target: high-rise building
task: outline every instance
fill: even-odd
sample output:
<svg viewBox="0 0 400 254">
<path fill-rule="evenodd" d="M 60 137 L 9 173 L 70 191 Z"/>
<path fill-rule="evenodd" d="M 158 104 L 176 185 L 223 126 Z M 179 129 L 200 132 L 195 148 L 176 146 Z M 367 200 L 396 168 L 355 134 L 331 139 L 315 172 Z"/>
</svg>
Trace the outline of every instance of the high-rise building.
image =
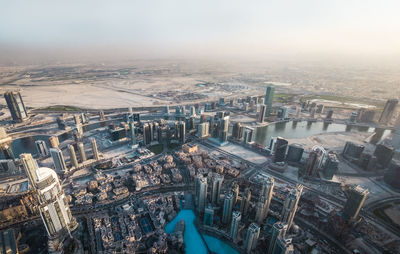
<svg viewBox="0 0 400 254">
<path fill-rule="evenodd" d="M 274 94 L 275 89 L 274 86 L 267 86 L 266 91 L 265 101 L 265 105 L 267 106 L 266 112 L 266 116 L 270 116 L 270 115 L 272 111 L 272 106 Z"/>
<path fill-rule="evenodd" d="M 298 144 L 290 144 L 288 150 L 286 158 L 286 160 L 290 162 L 294 162 L 297 163 L 301 161 L 304 151 L 304 149 L 302 145 Z"/>
<path fill-rule="evenodd" d="M 18 122 L 22 122 L 28 118 L 28 114 L 24 105 L 20 92 L 16 91 L 8 91 L 4 93 L 4 97 L 11 114 L 13 121 Z"/>
<path fill-rule="evenodd" d="M 262 123 L 265 121 L 265 115 L 267 107 L 266 105 L 261 104 L 260 106 L 260 110 L 258 120 L 261 124 Z"/>
<path fill-rule="evenodd" d="M 230 230 L 230 236 L 235 243 L 236 240 L 239 227 L 239 224 L 241 220 L 241 213 L 237 211 L 234 211 L 232 214 L 232 218 Z"/>
<path fill-rule="evenodd" d="M 24 167 L 27 173 L 30 182 L 36 193 L 39 203 L 39 211 L 50 240 L 57 238 L 76 229 L 78 225 L 76 221 L 72 216 L 66 196 L 61 186 L 57 175 L 55 171 L 49 168 L 41 167 L 39 169 L 30 154 L 22 154 L 20 158 L 23 162 Z"/>
<path fill-rule="evenodd" d="M 100 110 L 99 113 L 99 119 L 100 121 L 104 121 L 105 119 L 104 111 L 102 110 Z"/>
<path fill-rule="evenodd" d="M 79 168 L 79 164 L 76 156 L 75 150 L 73 145 L 69 144 L 68 147 L 69 154 L 71 163 L 72 165 L 75 169 Z"/>
<path fill-rule="evenodd" d="M 288 118 L 288 107 L 284 106 L 282 108 L 281 106 L 278 110 L 277 114 L 277 118 L 281 119 L 285 119 Z"/>
<path fill-rule="evenodd" d="M 219 201 L 219 199 L 222 187 L 223 179 L 224 179 L 223 175 L 218 174 L 216 173 L 212 173 L 211 178 L 211 203 L 214 205 L 218 205 Z"/>
<path fill-rule="evenodd" d="M 96 160 L 96 161 L 100 159 L 100 155 L 99 154 L 97 145 L 96 140 L 95 138 L 90 138 L 90 140 L 92 148 L 93 156 L 94 160 Z"/>
<path fill-rule="evenodd" d="M 234 204 L 234 194 L 231 192 L 230 192 L 225 196 L 224 201 L 223 210 L 222 223 L 226 224 L 230 222 L 231 217 Z"/>
<path fill-rule="evenodd" d="M 246 216 L 250 205 L 251 197 L 251 190 L 248 188 L 246 188 L 244 193 L 243 200 L 243 205 L 240 210 L 242 215 L 245 216 Z"/>
<path fill-rule="evenodd" d="M 297 184 L 295 189 L 292 189 L 287 196 L 285 201 L 284 204 L 281 215 L 281 221 L 286 224 L 288 225 L 288 229 L 290 229 L 291 228 L 294 217 L 297 210 L 298 204 L 299 201 L 302 193 L 303 187 L 303 185 L 299 184 Z"/>
<path fill-rule="evenodd" d="M 273 195 L 274 182 L 274 178 L 272 177 L 267 177 L 265 182 L 263 183 L 261 197 L 265 198 L 264 199 L 264 207 L 262 219 L 263 220 L 266 218 L 269 212 L 269 209 L 270 205 Z"/>
<path fill-rule="evenodd" d="M 327 158 L 323 171 L 323 176 L 328 179 L 332 179 L 334 174 L 336 173 L 338 169 L 339 161 L 336 153 L 331 152 L 329 153 L 328 154 Z"/>
<path fill-rule="evenodd" d="M 186 134 L 185 123 L 184 121 L 180 121 L 179 124 L 179 142 L 182 144 L 184 144 L 186 140 Z"/>
<path fill-rule="evenodd" d="M 287 140 L 280 137 L 278 137 L 275 144 L 275 148 L 274 163 L 280 162 L 284 162 L 285 161 L 286 153 L 288 145 L 288 141 Z"/>
<path fill-rule="evenodd" d="M 268 252 L 266 253 L 271 254 L 272 254 L 274 249 L 274 247 L 278 239 L 284 237 L 288 229 L 288 225 L 279 221 L 273 224 L 272 231 L 271 237 L 269 243 Z"/>
<path fill-rule="evenodd" d="M 195 202 L 196 200 L 196 206 L 198 213 L 203 213 L 207 199 L 207 180 L 203 175 L 199 174 L 196 177 L 196 182 L 195 191 L 196 197 Z"/>
<path fill-rule="evenodd" d="M 46 142 L 42 140 L 39 140 L 35 141 L 35 144 L 38 155 L 44 157 L 49 155 L 49 150 L 48 150 Z"/>
<path fill-rule="evenodd" d="M 358 215 L 366 199 L 369 194 L 369 192 L 367 189 L 363 189 L 361 186 L 357 185 L 355 186 L 351 186 L 348 192 L 348 198 L 343 209 L 343 215 L 348 219 L 351 221 L 355 221 L 358 217 Z"/>
<path fill-rule="evenodd" d="M 379 119 L 379 123 L 382 124 L 387 124 L 391 121 L 397 105 L 398 104 L 398 100 L 396 99 L 389 99 L 386 103 L 382 113 Z"/>
<path fill-rule="evenodd" d="M 143 126 L 143 141 L 144 145 L 149 145 L 151 142 L 151 136 L 150 127 L 148 123 L 145 123 Z"/>
<path fill-rule="evenodd" d="M 260 197 L 260 200 L 257 202 L 256 207 L 256 211 L 255 220 L 258 224 L 262 224 L 263 223 L 264 215 L 264 203 L 265 205 L 264 199 L 265 199 L 264 197 Z"/>
<path fill-rule="evenodd" d="M 239 122 L 238 122 L 234 124 L 232 130 L 232 137 L 237 140 L 241 140 L 242 136 L 243 128 L 241 123 Z"/>
<path fill-rule="evenodd" d="M 272 253 L 273 254 L 293 254 L 294 252 L 294 247 L 292 243 L 292 239 L 288 239 L 284 237 L 281 237 L 280 239 L 279 237 L 275 243 Z"/>
<path fill-rule="evenodd" d="M 53 162 L 55 169 L 57 172 L 61 172 L 64 173 L 68 171 L 65 162 L 62 152 L 59 148 L 50 148 L 50 152 Z"/>
<path fill-rule="evenodd" d="M 316 176 L 319 172 L 320 164 L 322 160 L 322 154 L 318 151 L 314 151 L 314 150 L 310 152 L 310 153 L 306 163 L 305 166 L 304 176 L 311 177 L 312 177 Z"/>
<path fill-rule="evenodd" d="M 207 206 L 204 211 L 204 217 L 203 224 L 208 226 L 212 226 L 213 225 L 214 215 L 214 210 L 211 206 Z"/>
<path fill-rule="evenodd" d="M 80 155 L 81 161 L 82 163 L 87 160 L 86 154 L 85 152 L 85 148 L 83 142 L 79 142 L 78 145 L 78 150 Z"/>
<path fill-rule="evenodd" d="M 333 113 L 333 110 L 329 110 L 326 115 L 325 121 L 332 121 L 333 115 L 334 111 Z"/>
<path fill-rule="evenodd" d="M 50 147 L 53 148 L 59 148 L 60 143 L 59 142 L 58 136 L 51 136 L 49 139 Z"/>
<path fill-rule="evenodd" d="M 234 181 L 233 183 L 232 181 L 231 190 L 233 192 L 234 196 L 234 205 L 235 205 L 238 199 L 239 193 L 239 185 L 238 183 Z"/>
<path fill-rule="evenodd" d="M 209 122 L 202 122 L 204 123 L 200 123 L 197 128 L 197 132 L 196 136 L 198 136 L 200 138 L 205 138 L 209 136 Z"/>
<path fill-rule="evenodd" d="M 260 228 L 257 224 L 253 223 L 251 223 L 248 229 L 245 242 L 245 251 L 247 254 L 250 253 L 256 248 L 260 232 Z"/>
<path fill-rule="evenodd" d="M 131 136 L 130 145 L 132 146 L 136 145 L 136 136 L 135 129 L 136 129 L 133 121 L 131 121 L 129 122 L 130 136 Z"/>
<path fill-rule="evenodd" d="M 0 231 L 0 254 L 16 254 L 20 253 L 18 249 L 18 241 L 17 241 L 15 236 L 15 232 L 13 228 L 11 228 L 4 230 Z"/>
<path fill-rule="evenodd" d="M 375 149 L 374 154 L 376 156 L 378 164 L 383 168 L 387 168 L 392 160 L 393 157 L 395 152 L 393 147 L 383 144 L 378 144 Z"/>
<path fill-rule="evenodd" d="M 227 141 L 229 125 L 229 121 L 230 117 L 229 116 L 225 116 L 221 118 L 220 121 L 219 138 L 222 143 Z"/>
</svg>

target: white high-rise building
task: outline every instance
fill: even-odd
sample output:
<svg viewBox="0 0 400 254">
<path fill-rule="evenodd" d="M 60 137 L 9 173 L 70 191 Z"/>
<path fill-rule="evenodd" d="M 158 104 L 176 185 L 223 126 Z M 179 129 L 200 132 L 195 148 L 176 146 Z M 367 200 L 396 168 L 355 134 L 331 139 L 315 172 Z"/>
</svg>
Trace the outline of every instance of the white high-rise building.
<svg viewBox="0 0 400 254">
<path fill-rule="evenodd" d="M 230 231 L 230 236 L 235 243 L 236 240 L 239 227 L 239 224 L 241 220 L 241 213 L 237 211 L 234 211 L 232 214 L 232 219 Z"/>
<path fill-rule="evenodd" d="M 251 253 L 255 248 L 257 244 L 260 232 L 260 228 L 257 224 L 253 223 L 249 226 L 247 233 L 245 243 L 245 249 L 246 253 Z"/>
<path fill-rule="evenodd" d="M 200 138 L 204 138 L 209 136 L 209 122 L 202 122 L 204 123 L 200 123 L 197 128 L 197 132 L 196 136 L 198 136 Z"/>
<path fill-rule="evenodd" d="M 96 140 L 95 138 L 90 138 L 91 146 L 92 146 L 92 150 L 94 158 L 95 161 L 96 159 L 96 161 L 100 159 L 100 155 L 99 154 L 97 145 Z"/>
<path fill-rule="evenodd" d="M 68 171 L 62 152 L 59 148 L 52 148 L 51 147 L 50 152 L 53 162 L 55 169 L 58 172 L 62 172 L 64 173 Z"/>
<path fill-rule="evenodd" d="M 303 185 L 299 184 L 297 184 L 295 189 L 292 189 L 288 195 L 284 203 L 283 209 L 281 215 L 281 221 L 286 224 L 288 225 L 288 230 L 290 229 L 296 212 L 297 210 L 299 200 L 303 189 Z"/>
<path fill-rule="evenodd" d="M 273 194 L 274 182 L 274 178 L 272 177 L 267 177 L 265 182 L 263 183 L 261 197 L 264 197 L 264 201 L 263 220 L 267 217 L 269 210 L 269 209 Z"/>
<path fill-rule="evenodd" d="M 74 145 L 69 144 L 68 147 L 68 149 L 70 157 L 70 161 L 73 167 L 75 167 L 75 169 L 79 168 L 79 164 L 76 156 L 75 150 L 73 146 Z"/>
<path fill-rule="evenodd" d="M 57 175 L 55 171 L 49 168 L 42 167 L 38 167 L 31 154 L 21 154 L 20 157 L 28 176 L 30 182 L 36 193 L 39 203 L 39 211 L 47 232 L 50 239 L 56 238 L 63 234 L 68 233 L 76 229 L 78 225 L 71 213 L 66 196 L 61 186 Z"/>
<path fill-rule="evenodd" d="M 212 173 L 211 178 L 211 198 L 211 203 L 214 205 L 218 205 L 223 181 L 224 177 L 221 175 L 216 173 Z"/>
<path fill-rule="evenodd" d="M 83 142 L 79 142 L 81 143 L 78 143 L 78 148 L 81 159 L 81 161 L 82 163 L 87 160 L 85 152 L 85 150 Z"/>
</svg>

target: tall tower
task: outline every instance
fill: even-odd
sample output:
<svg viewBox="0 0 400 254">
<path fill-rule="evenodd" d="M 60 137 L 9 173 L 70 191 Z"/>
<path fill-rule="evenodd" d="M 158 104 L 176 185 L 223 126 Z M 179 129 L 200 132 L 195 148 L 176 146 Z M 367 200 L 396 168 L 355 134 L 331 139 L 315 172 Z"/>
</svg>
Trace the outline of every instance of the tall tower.
<svg viewBox="0 0 400 254">
<path fill-rule="evenodd" d="M 51 147 L 50 152 L 53 162 L 54 166 L 56 171 L 64 173 L 68 171 L 66 166 L 64 158 L 62 152 L 59 148 L 52 148 Z"/>
<path fill-rule="evenodd" d="M 288 229 L 290 229 L 297 209 L 299 200 L 303 189 L 303 185 L 299 184 L 297 184 L 295 189 L 292 189 L 288 195 L 284 203 L 283 209 L 281 215 L 281 221 L 286 224 L 288 225 Z"/>
<path fill-rule="evenodd" d="M 76 229 L 78 225 L 70 210 L 66 196 L 61 186 L 57 175 L 55 171 L 49 168 L 41 167 L 39 168 L 30 154 L 21 154 L 21 159 L 28 176 L 30 182 L 36 193 L 39 203 L 39 211 L 50 240 L 57 238 Z"/>
<path fill-rule="evenodd" d="M 36 150 L 37 150 L 39 156 L 43 156 L 44 157 L 48 155 L 49 155 L 49 151 L 45 142 L 46 141 L 40 140 L 36 140 L 38 141 L 35 141 Z"/>
<path fill-rule="evenodd" d="M 239 184 L 236 182 L 232 182 L 231 191 L 233 192 L 234 196 L 234 205 L 235 205 L 238 199 L 239 193 Z"/>
<path fill-rule="evenodd" d="M 361 186 L 357 185 L 356 186 L 352 186 L 349 190 L 348 194 L 348 198 L 343 209 L 343 213 L 345 217 L 352 221 L 356 220 L 361 209 L 366 199 L 369 194 L 369 192 L 367 189 L 363 189 Z"/>
<path fill-rule="evenodd" d="M 251 190 L 248 188 L 246 188 L 244 194 L 244 198 L 243 196 L 244 201 L 243 210 L 241 210 L 241 213 L 245 216 L 246 216 L 250 205 L 251 197 Z"/>
<path fill-rule="evenodd" d="M 179 124 L 179 142 L 182 144 L 184 144 L 186 139 L 186 130 L 185 123 L 184 121 L 180 121 Z"/>
<path fill-rule="evenodd" d="M 272 110 L 272 106 L 274 94 L 275 89 L 274 86 L 267 86 L 266 90 L 265 103 L 266 107 L 267 105 L 266 112 L 266 116 L 270 116 L 270 114 Z"/>
<path fill-rule="evenodd" d="M 226 224 L 230 221 L 232 213 L 232 211 L 234 204 L 234 194 L 231 192 L 230 192 L 225 196 L 223 210 L 222 223 Z"/>
<path fill-rule="evenodd" d="M 255 220 L 258 224 L 262 224 L 264 216 L 264 197 L 259 198 L 261 199 L 261 200 L 257 202 L 256 207 L 256 213 Z"/>
<path fill-rule="evenodd" d="M 79 142 L 78 144 L 78 148 L 81 160 L 82 163 L 87 160 L 85 152 L 85 150 L 83 142 Z"/>
<path fill-rule="evenodd" d="M 251 223 L 248 229 L 245 242 L 245 249 L 246 253 L 251 253 L 251 251 L 255 249 L 259 236 L 260 232 L 260 228 L 257 224 L 253 223 Z"/>
<path fill-rule="evenodd" d="M 278 238 L 274 245 L 272 253 L 275 254 L 275 253 L 280 254 L 293 254 L 294 252 L 294 247 L 292 243 L 292 239 L 288 239 L 284 237 L 280 237 L 282 238 Z"/>
<path fill-rule="evenodd" d="M 261 123 L 263 123 L 265 119 L 265 115 L 267 106 L 262 104 L 261 103 L 260 110 L 258 120 Z"/>
<path fill-rule="evenodd" d="M 100 155 L 99 154 L 97 145 L 96 140 L 95 138 L 90 138 L 91 146 L 92 146 L 92 150 L 94 158 L 95 161 L 96 159 L 96 161 L 100 159 Z"/>
<path fill-rule="evenodd" d="M 285 161 L 287 146 L 288 148 L 288 142 L 287 140 L 280 137 L 278 137 L 275 144 L 275 148 L 274 163 L 279 162 L 283 162 Z"/>
<path fill-rule="evenodd" d="M 133 121 L 130 121 L 129 124 L 131 138 L 130 145 L 132 146 L 136 145 L 136 136 L 135 129 L 136 129 Z"/>
<path fill-rule="evenodd" d="M 207 199 L 207 179 L 202 175 L 197 175 L 196 178 L 196 186 L 195 190 L 196 198 L 196 204 L 198 213 L 203 213 Z"/>
<path fill-rule="evenodd" d="M 69 154 L 71 163 L 72 165 L 75 169 L 79 168 L 79 166 L 75 151 L 74 146 L 70 144 L 69 143 L 68 148 Z"/>
<path fill-rule="evenodd" d="M 389 99 L 386 103 L 383 111 L 379 119 L 379 123 L 381 124 L 385 124 L 389 123 L 393 116 L 393 114 L 395 110 L 398 103 L 398 100 L 396 99 Z"/>
<path fill-rule="evenodd" d="M 288 228 L 288 225 L 281 222 L 277 222 L 273 225 L 272 230 L 272 232 L 270 242 L 269 240 L 268 254 L 272 254 L 276 242 L 279 238 L 284 237 Z"/>
<path fill-rule="evenodd" d="M 16 91 L 6 91 L 4 95 L 6 102 L 11 114 L 12 118 L 15 122 L 22 122 L 26 119 L 28 118 L 28 114 L 24 105 L 20 92 Z"/>
<path fill-rule="evenodd" d="M 3 153 L 6 159 L 15 159 L 13 151 L 11 146 L 12 138 L 8 136 L 4 127 L 0 127 L 0 149 Z"/>
<path fill-rule="evenodd" d="M 236 240 L 239 227 L 239 224 L 241 220 L 241 213 L 237 211 L 234 211 L 232 214 L 232 219 L 230 231 L 230 236 L 235 243 Z"/>
<path fill-rule="evenodd" d="M 216 173 L 213 173 L 211 177 L 211 203 L 214 205 L 218 205 L 219 201 L 220 194 L 224 177 L 223 176 Z"/>
<path fill-rule="evenodd" d="M 269 212 L 269 209 L 270 205 L 273 195 L 274 182 L 274 178 L 272 177 L 267 177 L 265 182 L 263 183 L 261 196 L 264 197 L 264 205 L 263 216 L 262 220 L 264 220 L 267 216 Z"/>
</svg>

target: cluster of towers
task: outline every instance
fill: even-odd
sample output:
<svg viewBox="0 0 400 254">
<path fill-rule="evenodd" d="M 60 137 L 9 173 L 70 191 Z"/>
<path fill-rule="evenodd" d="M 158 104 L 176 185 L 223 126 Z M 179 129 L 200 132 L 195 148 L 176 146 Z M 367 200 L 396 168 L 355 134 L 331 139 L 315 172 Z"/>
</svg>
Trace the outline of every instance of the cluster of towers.
<svg viewBox="0 0 400 254">
<path fill-rule="evenodd" d="M 38 206 L 39 212 L 49 238 L 49 250 L 57 252 L 62 248 L 62 244 L 66 237 L 71 236 L 71 232 L 75 230 L 78 226 L 78 223 L 72 215 L 69 207 L 66 195 L 61 187 L 59 179 L 55 171 L 52 169 L 44 167 L 39 167 L 35 160 L 33 158 L 31 154 L 21 154 L 20 157 L 30 183 L 36 195 L 39 202 Z"/>
<path fill-rule="evenodd" d="M 220 196 L 223 185 L 224 177 L 216 173 L 211 173 L 206 177 L 200 174 L 196 176 L 195 183 L 195 199 L 196 211 L 203 216 L 203 225 L 212 226 L 214 221 L 214 216 L 219 207 L 221 207 L 221 222 L 226 225 L 230 225 L 229 230 L 229 235 L 233 242 L 237 242 L 239 229 L 243 216 L 248 216 L 251 205 L 251 190 L 247 187 L 244 192 L 240 194 L 239 185 L 234 181 L 221 201 Z M 273 197 L 274 190 L 274 178 L 268 176 L 263 183 L 255 205 L 255 217 L 252 223 L 248 227 L 244 246 L 246 253 L 250 253 L 256 247 L 260 232 L 260 225 L 264 224 L 270 209 L 271 201 Z M 275 236 L 272 236 L 273 241 L 270 253 L 276 253 L 272 252 L 277 241 L 280 245 L 284 244 L 285 248 L 294 248 L 287 239 L 284 239 L 286 232 L 292 226 L 294 217 L 297 209 L 299 200 L 303 189 L 303 185 L 296 185 L 296 188 L 290 191 L 286 198 L 280 215 L 279 222 L 275 227 L 279 224 L 284 225 L 285 230 Z"/>
</svg>

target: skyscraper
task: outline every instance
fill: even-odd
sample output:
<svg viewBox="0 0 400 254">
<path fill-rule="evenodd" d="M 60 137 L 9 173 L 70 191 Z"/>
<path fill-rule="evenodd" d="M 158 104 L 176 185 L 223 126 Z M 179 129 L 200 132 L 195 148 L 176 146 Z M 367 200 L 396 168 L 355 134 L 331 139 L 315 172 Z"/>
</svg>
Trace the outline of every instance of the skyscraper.
<svg viewBox="0 0 400 254">
<path fill-rule="evenodd" d="M 74 146 L 70 144 L 69 143 L 68 148 L 69 154 L 71 163 L 72 165 L 75 169 L 79 168 L 79 166 L 75 151 Z"/>
<path fill-rule="evenodd" d="M 151 136 L 150 127 L 148 123 L 145 123 L 143 126 L 143 141 L 144 145 L 149 145 L 151 142 Z"/>
<path fill-rule="evenodd" d="M 241 213 L 237 211 L 234 211 L 232 214 L 232 218 L 230 230 L 230 236 L 235 243 L 235 239 L 236 240 L 239 227 L 239 224 L 241 220 Z"/>
<path fill-rule="evenodd" d="M 262 220 L 264 220 L 267 216 L 269 212 L 269 209 L 270 205 L 273 195 L 274 182 L 274 178 L 272 177 L 267 177 L 265 182 L 263 183 L 261 196 L 264 197 L 264 205 L 263 216 Z"/>
<path fill-rule="evenodd" d="M 96 140 L 95 138 L 90 138 L 90 142 L 91 142 L 92 149 L 94 160 L 96 160 L 96 161 L 100 159 L 100 155 L 99 154 L 97 145 Z"/>
<path fill-rule="evenodd" d="M 44 157 L 49 155 L 49 151 L 45 142 L 46 141 L 40 140 L 36 140 L 38 141 L 35 141 L 36 150 L 37 150 L 39 156 L 43 156 Z"/>
<path fill-rule="evenodd" d="M 196 136 L 198 136 L 200 138 L 204 138 L 209 136 L 209 122 L 202 122 L 204 123 L 200 123 L 197 128 L 197 132 Z"/>
<path fill-rule="evenodd" d="M 369 192 L 367 189 L 363 189 L 361 186 L 357 185 L 353 186 L 351 186 L 348 192 L 348 198 L 343 209 L 343 215 L 348 219 L 351 221 L 355 221 L 358 217 L 358 215 L 366 199 L 369 194 Z"/>
<path fill-rule="evenodd" d="M 260 106 L 260 110 L 258 120 L 261 123 L 263 123 L 265 119 L 266 110 L 267 106 L 262 104 Z"/>
<path fill-rule="evenodd" d="M 21 122 L 28 118 L 28 114 L 24 105 L 20 92 L 16 91 L 8 91 L 4 93 L 4 97 L 11 114 L 12 118 L 15 122 Z"/>
<path fill-rule="evenodd" d="M 230 192 L 225 196 L 223 210 L 222 223 L 226 224 L 229 223 L 231 218 L 233 206 L 234 206 L 234 194 L 231 192 Z"/>
<path fill-rule="evenodd" d="M 66 196 L 61 186 L 57 175 L 55 171 L 49 168 L 42 167 L 38 168 L 31 155 L 22 153 L 20 157 L 22 161 L 30 182 L 36 193 L 39 203 L 39 212 L 50 240 L 57 238 L 76 229 L 78 225 L 69 208 Z M 58 247 L 52 245 L 49 247 Z"/>
<path fill-rule="evenodd" d="M 274 223 L 273 227 L 272 228 L 272 232 L 271 237 L 269 243 L 268 252 L 266 253 L 271 254 L 273 253 L 273 251 L 274 247 L 278 239 L 284 237 L 288 228 L 288 225 L 278 221 L 279 222 Z"/>
<path fill-rule="evenodd" d="M 62 152 L 59 148 L 52 148 L 51 147 L 50 152 L 53 162 L 54 166 L 56 171 L 64 173 L 68 171 L 65 162 Z"/>
<path fill-rule="evenodd" d="M 395 110 L 398 103 L 398 100 L 396 99 L 389 99 L 386 103 L 382 113 L 379 119 L 379 123 L 381 124 L 385 124 L 389 123 L 393 116 Z"/>
<path fill-rule="evenodd" d="M 245 242 L 245 249 L 246 253 L 251 253 L 252 249 L 253 251 L 257 245 L 258 240 L 260 232 L 260 228 L 257 224 L 253 223 L 251 223 L 248 229 Z"/>
<path fill-rule="evenodd" d="M 231 189 L 232 193 L 233 191 L 234 197 L 234 205 L 235 205 L 238 199 L 239 193 L 239 184 L 236 182 L 232 182 Z"/>
<path fill-rule="evenodd" d="M 262 224 L 263 223 L 264 213 L 264 197 L 260 197 L 260 200 L 257 202 L 256 207 L 256 211 L 255 220 L 258 224 Z"/>
<path fill-rule="evenodd" d="M 338 169 L 339 161 L 336 153 L 330 152 L 328 154 L 326 162 L 324 166 L 323 173 L 324 177 L 328 179 L 332 179 L 334 174 L 336 173 Z"/>
<path fill-rule="evenodd" d="M 198 213 L 203 213 L 207 199 L 207 179 L 202 175 L 200 174 L 196 176 L 196 184 L 195 188 L 196 200 L 196 206 Z"/>
<path fill-rule="evenodd" d="M 185 143 L 186 139 L 186 134 L 185 123 L 184 121 L 180 121 L 179 124 L 179 141 L 181 144 Z"/>
<path fill-rule="evenodd" d="M 212 173 L 211 178 L 211 203 L 214 205 L 218 205 L 219 201 L 220 194 L 224 177 L 221 175 L 216 173 Z"/>
<path fill-rule="evenodd" d="M 204 217 L 203 224 L 208 226 L 212 226 L 213 224 L 214 213 L 214 209 L 210 206 L 209 206 L 205 208 L 204 213 Z"/>
<path fill-rule="evenodd" d="M 136 145 L 136 139 L 135 126 L 133 121 L 132 120 L 129 122 L 130 134 L 131 138 L 130 143 L 131 146 Z"/>
<path fill-rule="evenodd" d="M 244 193 L 243 200 L 243 209 L 241 209 L 241 213 L 245 216 L 246 216 L 250 205 L 251 197 L 251 190 L 248 188 L 246 188 Z"/>
<path fill-rule="evenodd" d="M 288 146 L 288 142 L 287 140 L 280 137 L 278 137 L 275 144 L 275 148 L 274 163 L 280 162 L 284 162 L 286 155 L 286 151 Z"/>
<path fill-rule="evenodd" d="M 238 122 L 234 124 L 232 130 L 232 137 L 237 140 L 241 140 L 242 136 L 243 128 L 241 123 L 239 122 Z"/>
<path fill-rule="evenodd" d="M 290 254 L 294 253 L 294 247 L 292 243 L 292 239 L 288 239 L 284 237 L 281 237 L 277 239 L 273 248 L 272 254 Z"/>
<path fill-rule="evenodd" d="M 266 90 L 265 103 L 266 107 L 267 105 L 266 112 L 266 116 L 270 116 L 270 115 L 272 111 L 272 106 L 274 94 L 275 89 L 274 86 L 267 86 Z"/>
<path fill-rule="evenodd" d="M 84 146 L 83 142 L 79 142 L 78 144 L 78 148 L 81 160 L 82 163 L 87 160 L 87 159 Z"/>
<path fill-rule="evenodd" d="M 281 221 L 286 224 L 288 225 L 288 229 L 290 229 L 296 212 L 297 210 L 299 200 L 303 189 L 303 185 L 299 184 L 297 184 L 295 189 L 292 189 L 287 196 L 285 201 L 281 215 Z"/>
<path fill-rule="evenodd" d="M 398 150 L 400 149 L 400 122 L 397 126 L 395 133 L 393 135 L 392 140 L 392 144 L 395 149 Z M 400 120 L 400 117 L 399 118 Z"/>
</svg>

